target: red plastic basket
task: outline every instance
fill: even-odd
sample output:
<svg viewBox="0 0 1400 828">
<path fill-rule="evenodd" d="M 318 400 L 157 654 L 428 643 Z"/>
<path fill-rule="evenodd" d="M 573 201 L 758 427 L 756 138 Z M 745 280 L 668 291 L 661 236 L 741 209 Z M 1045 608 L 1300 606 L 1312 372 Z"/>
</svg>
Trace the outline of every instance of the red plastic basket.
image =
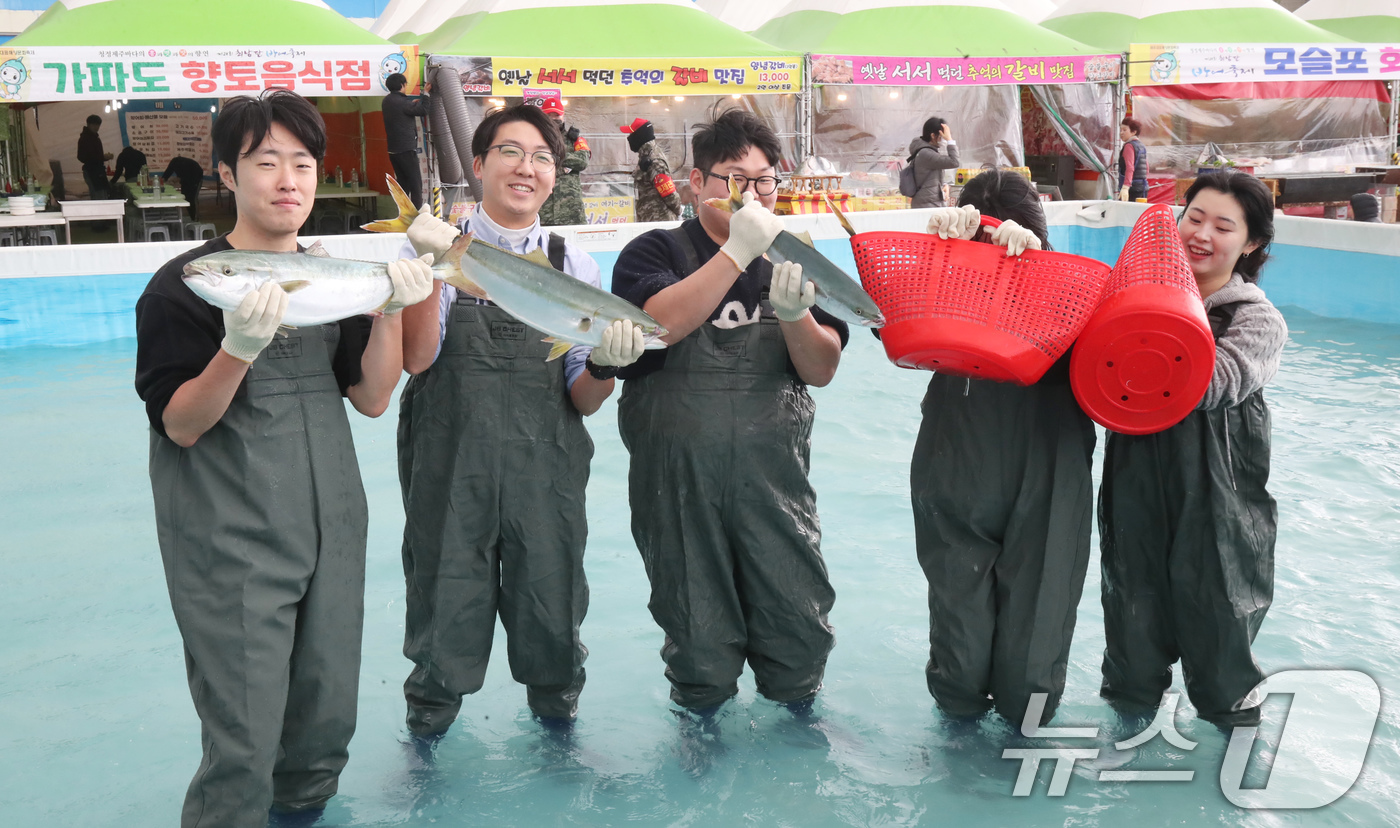
<svg viewBox="0 0 1400 828">
<path fill-rule="evenodd" d="M 1110 269 L 1096 260 L 1070 254 L 1029 250 L 1017 257 L 1007 257 L 1003 247 L 979 242 L 941 239 L 932 233 L 870 232 L 855 235 L 851 241 L 862 284 L 888 320 L 880 335 L 889 360 L 902 367 L 926 369 L 965 377 L 1032 384 L 1070 347 L 1094 311 Z M 982 217 L 984 227 L 1001 224 L 995 218 Z"/>
<path fill-rule="evenodd" d="M 1071 385 L 1081 407 L 1092 419 L 1110 430 L 1127 434 L 1147 434 L 1167 429 L 1184 419 L 1198 404 L 1211 381 L 1215 360 L 1215 345 L 1194 276 L 1185 255 L 1172 210 L 1167 205 L 1153 205 L 1136 222 L 1105 290 L 1102 302 L 1076 343 L 1071 362 Z"/>
</svg>

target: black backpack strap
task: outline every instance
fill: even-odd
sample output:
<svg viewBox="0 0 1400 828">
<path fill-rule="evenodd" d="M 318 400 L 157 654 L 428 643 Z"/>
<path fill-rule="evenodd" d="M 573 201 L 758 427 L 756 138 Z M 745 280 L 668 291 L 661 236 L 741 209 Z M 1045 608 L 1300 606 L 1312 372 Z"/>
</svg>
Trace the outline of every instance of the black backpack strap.
<svg viewBox="0 0 1400 828">
<path fill-rule="evenodd" d="M 1220 305 L 1208 311 L 1207 315 L 1211 327 L 1213 338 L 1218 341 L 1225 333 L 1231 324 L 1238 308 L 1244 302 L 1234 302 Z"/>
<path fill-rule="evenodd" d="M 685 272 L 676 274 L 682 279 L 690 275 L 700 268 L 699 255 L 683 224 L 676 227 L 667 229 L 665 232 L 669 233 L 679 246 L 684 257 Z"/>
<path fill-rule="evenodd" d="M 551 232 L 548 239 L 547 254 L 548 259 L 553 267 L 557 270 L 563 272 L 565 263 L 566 246 L 565 239 L 561 236 Z"/>
</svg>

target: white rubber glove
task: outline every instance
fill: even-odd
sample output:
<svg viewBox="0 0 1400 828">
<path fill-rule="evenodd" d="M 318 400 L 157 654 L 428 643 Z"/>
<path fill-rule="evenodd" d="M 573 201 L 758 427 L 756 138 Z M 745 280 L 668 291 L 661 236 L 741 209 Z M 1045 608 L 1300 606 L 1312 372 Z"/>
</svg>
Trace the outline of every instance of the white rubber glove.
<svg viewBox="0 0 1400 828">
<path fill-rule="evenodd" d="M 460 232 L 457 228 L 428 213 L 424 212 L 417 215 L 407 232 L 407 237 L 417 256 L 432 253 L 434 261 L 441 261 L 443 256 L 451 246 Z"/>
<path fill-rule="evenodd" d="M 433 273 L 431 269 L 433 254 L 429 253 L 416 258 L 401 259 L 388 264 L 388 273 L 393 285 L 393 293 L 388 303 L 382 310 L 383 315 L 393 315 L 428 298 L 432 291 Z"/>
<path fill-rule="evenodd" d="M 992 243 L 1006 247 L 1008 256 L 1018 256 L 1027 249 L 1042 250 L 1042 242 L 1034 233 L 1012 220 L 1005 220 L 999 226 L 990 230 Z"/>
<path fill-rule="evenodd" d="M 803 279 L 801 265 L 793 262 L 784 262 L 774 267 L 769 295 L 770 302 L 779 320 L 789 322 L 799 321 L 805 316 L 815 301 L 815 286 L 812 281 Z"/>
<path fill-rule="evenodd" d="M 1129 201 L 1129 186 L 1125 186 L 1120 189 L 1118 196 L 1118 200 L 1123 201 Z"/>
<path fill-rule="evenodd" d="M 223 311 L 225 334 L 220 347 L 230 355 L 250 365 L 268 345 L 277 331 L 288 305 L 289 297 L 277 282 L 269 281 L 261 285 L 258 289 L 247 294 L 234 311 Z"/>
<path fill-rule="evenodd" d="M 952 207 L 934 208 L 925 232 L 939 235 L 940 238 L 970 240 L 975 236 L 980 225 L 980 212 L 970 204 L 962 207 Z"/>
<path fill-rule="evenodd" d="M 624 320 L 616 320 L 603 331 L 600 345 L 593 349 L 588 359 L 595 365 L 606 367 L 625 367 L 637 361 L 645 351 L 644 337 L 640 325 Z"/>
<path fill-rule="evenodd" d="M 732 216 L 729 225 L 729 238 L 721 248 L 721 252 L 728 256 L 741 272 L 766 251 L 776 237 L 784 228 L 780 219 L 757 201 L 752 192 L 745 192 L 743 196 L 744 206 Z"/>
</svg>

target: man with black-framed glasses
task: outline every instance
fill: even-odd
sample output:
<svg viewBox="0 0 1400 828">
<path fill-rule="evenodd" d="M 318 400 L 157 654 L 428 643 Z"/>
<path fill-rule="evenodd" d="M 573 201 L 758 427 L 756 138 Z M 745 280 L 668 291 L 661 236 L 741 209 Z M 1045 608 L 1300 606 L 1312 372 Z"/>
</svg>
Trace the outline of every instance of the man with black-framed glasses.
<svg viewBox="0 0 1400 828">
<path fill-rule="evenodd" d="M 667 350 L 649 351 L 620 375 L 626 380 L 619 404 L 619 428 L 631 458 L 629 478 L 633 533 L 651 584 L 650 612 L 667 636 L 662 651 L 673 702 L 706 717 L 734 694 L 745 663 L 751 665 L 760 694 L 801 714 L 811 709 L 834 638 L 827 616 L 835 600 L 820 551 L 815 495 L 807 479 L 814 405 L 806 386 L 825 386 L 833 377 L 849 333 L 846 325 L 813 306 L 813 295 L 798 266 L 774 266 L 762 256 L 783 225 L 770 211 L 776 200 L 780 147 L 775 133 L 751 113 L 731 109 L 695 132 L 690 184 L 700 203 L 698 217 L 671 229 L 644 233 L 624 248 L 614 268 L 612 291 L 646 310 L 670 331 Z M 703 203 L 708 198 L 728 198 L 730 179 L 744 189 L 745 207 L 731 214 Z"/>
<path fill-rule="evenodd" d="M 582 561 L 587 530 L 583 497 L 594 447 L 581 418 L 596 411 L 613 389 L 617 368 L 635 361 L 644 344 L 638 328 L 617 322 L 597 349 L 574 347 L 562 359 L 547 363 L 545 336 L 489 302 L 472 298 L 435 280 L 433 296 L 404 318 L 404 367 L 413 376 L 402 393 L 398 445 L 406 521 L 403 544 L 407 597 L 404 654 L 416 664 L 404 687 L 409 730 L 420 737 L 442 734 L 456 718 L 463 698 L 483 685 L 498 613 L 505 629 L 512 677 L 526 686 L 529 708 L 548 727 L 566 726 L 576 715 L 587 653 L 578 633 L 589 599 Z M 539 209 L 552 189 L 565 142 L 559 130 L 537 107 L 522 105 L 493 112 L 475 129 L 472 166 L 484 193 L 466 228 L 477 239 L 520 254 L 543 248 L 555 268 L 598 287 L 600 270 L 591 257 L 540 227 Z M 413 254 L 441 257 L 458 234 L 457 229 L 421 212 L 407 233 Z"/>
</svg>

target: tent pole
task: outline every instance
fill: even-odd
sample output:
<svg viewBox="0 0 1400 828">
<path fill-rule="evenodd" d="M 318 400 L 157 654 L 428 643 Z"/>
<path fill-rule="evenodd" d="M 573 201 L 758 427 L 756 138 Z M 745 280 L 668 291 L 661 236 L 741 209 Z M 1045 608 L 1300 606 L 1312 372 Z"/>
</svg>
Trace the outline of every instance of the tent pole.
<svg viewBox="0 0 1400 828">
<path fill-rule="evenodd" d="M 1389 117 L 1389 143 L 1391 151 L 1390 163 L 1397 163 L 1397 142 L 1397 131 L 1400 131 L 1400 110 L 1397 106 L 1397 92 L 1400 92 L 1400 82 L 1392 81 L 1390 85 L 1391 99 Z"/>
<path fill-rule="evenodd" d="M 815 148 L 813 126 L 814 117 L 813 102 L 812 68 L 813 64 L 811 54 L 807 53 L 803 57 L 803 77 L 798 102 L 798 157 L 795 162 L 800 165 L 806 157 L 815 155 Z"/>
</svg>

